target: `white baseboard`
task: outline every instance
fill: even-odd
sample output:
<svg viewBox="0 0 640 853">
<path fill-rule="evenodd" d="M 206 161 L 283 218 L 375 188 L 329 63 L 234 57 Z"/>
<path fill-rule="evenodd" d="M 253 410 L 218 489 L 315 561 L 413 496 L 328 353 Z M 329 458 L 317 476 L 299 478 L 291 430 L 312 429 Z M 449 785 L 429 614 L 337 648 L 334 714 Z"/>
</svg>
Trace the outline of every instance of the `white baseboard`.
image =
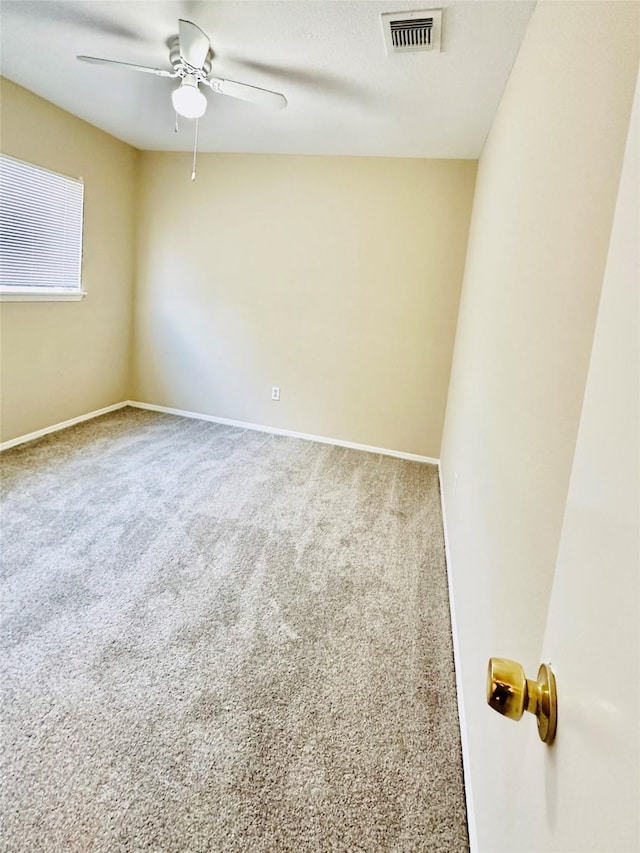
<svg viewBox="0 0 640 853">
<path fill-rule="evenodd" d="M 461 662 L 453 586 L 451 557 L 448 534 L 441 462 L 438 462 L 438 468 L 442 517 L 443 525 L 448 586 L 454 657 L 459 722 L 461 734 L 461 743 L 469 840 L 471 853 L 478 853 L 477 833 L 471 783 L 469 747 L 463 692 L 461 669 Z"/>
<path fill-rule="evenodd" d="M 0 451 L 6 450 L 21 444 L 32 441 L 43 436 L 72 426 L 77 424 L 117 410 L 123 408 L 127 405 L 127 401 L 123 401 L 83 415 L 79 416 L 13 439 L 0 443 Z"/>
<path fill-rule="evenodd" d="M 321 436 L 268 426 L 250 423 L 136 401 L 128 400 L 106 407 L 4 442 L 0 443 L 0 452 L 77 424 L 122 408 L 126 406 L 212 422 L 247 429 L 306 440 L 395 457 L 420 463 L 439 465 L 439 460 L 431 457 L 367 445 Z"/>
<path fill-rule="evenodd" d="M 390 456 L 426 464 L 439 465 L 439 460 L 435 458 L 399 451 L 356 443 L 337 439 L 268 426 L 245 422 L 151 404 L 128 400 L 128 405 L 137 408 L 185 417 L 246 429 L 306 440 Z"/>
</svg>

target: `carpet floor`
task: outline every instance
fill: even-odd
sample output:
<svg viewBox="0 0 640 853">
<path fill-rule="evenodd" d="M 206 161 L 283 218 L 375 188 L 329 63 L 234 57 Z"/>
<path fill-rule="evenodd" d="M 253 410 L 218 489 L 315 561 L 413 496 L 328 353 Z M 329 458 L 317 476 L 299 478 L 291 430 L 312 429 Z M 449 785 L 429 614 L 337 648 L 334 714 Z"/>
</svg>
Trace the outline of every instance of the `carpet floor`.
<svg viewBox="0 0 640 853">
<path fill-rule="evenodd" d="M 9 851 L 168 851 L 462 851 L 468 848 L 438 480 L 435 467 L 378 455 L 139 410 L 125 409 L 2 453 L 2 849 Z"/>
</svg>

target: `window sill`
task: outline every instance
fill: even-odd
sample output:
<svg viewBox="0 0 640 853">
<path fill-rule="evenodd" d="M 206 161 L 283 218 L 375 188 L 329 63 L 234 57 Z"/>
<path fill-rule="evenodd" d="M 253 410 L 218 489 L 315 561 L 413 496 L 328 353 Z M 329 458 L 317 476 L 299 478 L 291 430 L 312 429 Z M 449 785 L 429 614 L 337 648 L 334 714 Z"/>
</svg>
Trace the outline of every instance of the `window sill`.
<svg viewBox="0 0 640 853">
<path fill-rule="evenodd" d="M 0 287 L 0 302 L 12 302 L 45 301 L 49 302 L 58 301 L 79 301 L 86 295 L 85 291 L 77 290 L 50 288 L 52 287 L 18 287 L 14 288 Z"/>
</svg>

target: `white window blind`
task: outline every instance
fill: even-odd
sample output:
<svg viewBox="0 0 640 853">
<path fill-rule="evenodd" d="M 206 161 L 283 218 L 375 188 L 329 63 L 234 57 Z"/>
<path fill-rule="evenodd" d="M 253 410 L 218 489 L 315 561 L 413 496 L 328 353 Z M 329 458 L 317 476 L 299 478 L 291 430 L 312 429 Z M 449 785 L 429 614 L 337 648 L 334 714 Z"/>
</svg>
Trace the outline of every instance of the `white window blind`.
<svg viewBox="0 0 640 853">
<path fill-rule="evenodd" d="M 83 211 L 83 196 L 84 186 L 82 182 L 0 154 L 0 289 L 45 288 L 81 291 L 81 279 Z"/>
</svg>

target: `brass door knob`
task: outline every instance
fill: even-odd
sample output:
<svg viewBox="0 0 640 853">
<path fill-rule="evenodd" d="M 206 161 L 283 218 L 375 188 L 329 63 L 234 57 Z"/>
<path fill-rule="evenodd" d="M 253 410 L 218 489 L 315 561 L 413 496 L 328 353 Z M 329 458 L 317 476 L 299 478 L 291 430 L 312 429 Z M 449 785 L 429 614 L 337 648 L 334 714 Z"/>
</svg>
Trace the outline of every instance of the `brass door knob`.
<svg viewBox="0 0 640 853">
<path fill-rule="evenodd" d="M 546 663 L 539 668 L 537 681 L 527 679 L 522 666 L 515 661 L 499 658 L 491 658 L 488 665 L 487 688 L 487 702 L 495 710 L 507 717 L 516 721 L 521 719 L 525 711 L 536 714 L 539 736 L 544 743 L 551 744 L 555 737 L 557 725 L 557 694 L 554 674 Z"/>
</svg>

